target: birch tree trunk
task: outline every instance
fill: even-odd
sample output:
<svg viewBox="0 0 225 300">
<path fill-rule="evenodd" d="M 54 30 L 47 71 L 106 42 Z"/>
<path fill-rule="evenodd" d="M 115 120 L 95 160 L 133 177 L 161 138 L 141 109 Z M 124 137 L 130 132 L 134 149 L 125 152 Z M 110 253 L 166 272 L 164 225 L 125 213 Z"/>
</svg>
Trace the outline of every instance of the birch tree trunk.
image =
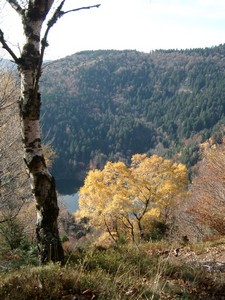
<svg viewBox="0 0 225 300">
<path fill-rule="evenodd" d="M 51 261 L 63 261 L 64 255 L 59 235 L 57 221 L 59 210 L 57 202 L 57 197 L 55 183 L 53 176 L 49 172 L 43 154 L 42 148 L 40 126 L 40 114 L 41 96 L 39 92 L 39 81 L 41 73 L 42 58 L 41 51 L 41 29 L 44 21 L 54 1 L 52 0 L 37 0 L 29 1 L 27 9 L 22 9 L 16 0 L 7 0 L 11 5 L 20 15 L 22 20 L 26 41 L 23 47 L 20 58 L 14 57 L 17 64 L 21 80 L 21 93 L 19 102 L 22 131 L 22 136 L 24 151 L 24 159 L 31 181 L 32 192 L 36 201 L 37 215 L 36 233 L 41 264 Z M 4 48 L 4 43 L 3 32 L 1 40 Z"/>
<path fill-rule="evenodd" d="M 41 39 L 41 30 L 44 22 L 55 0 L 31 0 L 27 1 L 13 0 L 6 0 L 19 15 L 23 25 L 24 33 L 26 40 L 22 50 L 21 56 L 17 57 L 4 38 L 4 34 L 0 28 L 0 42 L 2 46 L 11 56 L 18 67 L 21 80 L 21 94 L 19 104 L 20 115 L 22 130 L 22 135 L 24 150 L 24 160 L 31 180 L 32 192 L 36 201 L 37 215 L 37 221 L 36 232 L 41 263 L 46 263 L 49 261 L 63 261 L 64 254 L 59 235 L 57 222 L 59 210 L 57 202 L 57 196 L 54 178 L 49 172 L 43 155 L 40 128 L 40 116 L 41 96 L 39 90 L 39 82 L 45 47 L 47 46 L 47 38 L 49 31 L 59 18 L 68 13 L 86 9 L 99 8 L 100 4 L 90 6 L 86 6 L 66 11 L 62 10 L 65 0 L 61 0 L 48 21 L 46 31 Z"/>
<path fill-rule="evenodd" d="M 36 232 L 41 263 L 45 263 L 49 261 L 62 261 L 64 256 L 58 230 L 57 220 L 59 210 L 57 202 L 56 188 L 54 179 L 48 171 L 43 154 L 41 141 L 40 122 L 40 114 L 41 96 L 39 92 L 40 65 L 42 59 L 40 56 L 40 40 L 42 24 L 53 2 L 51 1 L 31 1 L 27 10 L 23 17 L 24 32 L 26 36 L 26 40 L 18 66 L 21 77 L 21 87 L 20 110 L 23 138 L 24 151 L 25 155 L 24 158 L 31 180 L 32 192 L 36 200 L 37 218 Z"/>
</svg>

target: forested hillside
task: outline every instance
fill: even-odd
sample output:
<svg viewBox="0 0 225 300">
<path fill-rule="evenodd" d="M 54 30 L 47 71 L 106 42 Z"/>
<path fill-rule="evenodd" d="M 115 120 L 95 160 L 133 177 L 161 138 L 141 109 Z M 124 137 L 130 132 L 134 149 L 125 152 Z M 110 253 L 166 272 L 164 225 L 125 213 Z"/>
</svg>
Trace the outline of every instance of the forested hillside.
<svg viewBox="0 0 225 300">
<path fill-rule="evenodd" d="M 79 209 L 72 215 L 60 204 L 59 231 L 65 255 L 65 265 L 51 263 L 41 267 L 38 258 L 38 248 L 35 239 L 35 221 L 36 210 L 22 158 L 20 139 L 18 105 L 19 90 L 14 71 L 3 70 L 1 74 L 0 91 L 0 167 L 0 192 L 0 299 L 111 299 L 225 299 L 224 263 L 225 231 L 224 221 L 225 209 L 225 198 L 224 171 L 225 167 L 224 108 L 224 45 L 216 48 L 180 51 L 156 51 L 150 54 L 139 53 L 134 51 L 97 51 L 80 53 L 64 59 L 46 64 L 42 80 L 44 153 L 49 168 L 55 153 L 46 142 L 51 142 L 57 153 L 54 169 L 55 177 L 75 182 L 76 176 L 82 179 L 86 170 L 98 166 L 103 168 L 89 171 L 79 192 Z M 196 173 L 189 182 L 187 167 L 179 161 L 194 165 L 201 150 L 202 158 L 195 167 Z M 139 152 L 157 153 L 150 156 Z M 107 159 L 117 162 L 108 162 L 103 166 Z"/>
<path fill-rule="evenodd" d="M 57 178 L 72 179 L 82 174 L 89 167 L 101 166 L 108 160 L 115 161 L 119 159 L 128 160 L 133 154 L 148 152 L 170 157 L 177 155 L 176 158 L 189 166 L 195 164 L 198 159 L 199 151 L 198 145 L 210 137 L 214 138 L 218 142 L 223 134 L 225 106 L 225 44 L 213 48 L 186 50 L 162 50 L 154 51 L 148 54 L 135 51 L 91 51 L 81 52 L 53 62 L 47 63 L 44 69 L 41 85 L 43 102 L 43 134 L 46 140 L 50 140 L 57 154 L 53 170 Z"/>
</svg>

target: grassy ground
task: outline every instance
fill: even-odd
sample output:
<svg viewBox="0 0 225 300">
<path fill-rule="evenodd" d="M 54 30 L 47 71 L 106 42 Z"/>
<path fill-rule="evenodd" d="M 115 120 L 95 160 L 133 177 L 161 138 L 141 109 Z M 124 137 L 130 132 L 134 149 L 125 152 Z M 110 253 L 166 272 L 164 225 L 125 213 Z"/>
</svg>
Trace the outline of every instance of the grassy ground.
<svg viewBox="0 0 225 300">
<path fill-rule="evenodd" d="M 8 258 L 4 252 L 0 262 L 1 269 L 0 276 L 0 300 L 53 299 L 75 300 L 90 299 L 114 300 L 121 299 L 190 299 L 219 300 L 225 299 L 225 266 L 223 267 L 223 260 L 225 245 L 225 240 L 215 242 L 185 246 L 180 248 L 163 243 L 148 243 L 137 246 L 131 245 L 122 246 L 118 248 L 90 248 L 86 251 L 76 250 L 70 254 L 64 267 L 54 264 L 40 267 L 34 265 L 35 260 L 30 259 L 29 264 L 23 259 L 21 254 L 8 252 Z"/>
</svg>

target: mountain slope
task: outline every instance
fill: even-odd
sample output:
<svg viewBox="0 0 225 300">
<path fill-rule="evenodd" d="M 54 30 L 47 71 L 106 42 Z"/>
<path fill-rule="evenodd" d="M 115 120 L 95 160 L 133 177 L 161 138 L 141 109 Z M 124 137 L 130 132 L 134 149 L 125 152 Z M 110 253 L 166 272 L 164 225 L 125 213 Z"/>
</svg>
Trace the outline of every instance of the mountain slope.
<svg viewBox="0 0 225 300">
<path fill-rule="evenodd" d="M 193 164 L 198 160 L 198 143 L 208 138 L 213 134 L 217 139 L 223 132 L 221 125 L 224 121 L 225 105 L 225 44 L 220 46 L 206 49 L 155 51 L 148 54 L 134 51 L 91 51 L 81 52 L 51 63 L 45 66 L 42 79 L 43 117 L 43 134 L 53 141 L 57 156 L 53 171 L 57 178 L 73 178 L 91 167 L 101 166 L 106 160 L 129 159 L 132 154 L 146 152 L 157 152 L 161 155 L 171 156 L 178 152 L 181 161 Z"/>
</svg>

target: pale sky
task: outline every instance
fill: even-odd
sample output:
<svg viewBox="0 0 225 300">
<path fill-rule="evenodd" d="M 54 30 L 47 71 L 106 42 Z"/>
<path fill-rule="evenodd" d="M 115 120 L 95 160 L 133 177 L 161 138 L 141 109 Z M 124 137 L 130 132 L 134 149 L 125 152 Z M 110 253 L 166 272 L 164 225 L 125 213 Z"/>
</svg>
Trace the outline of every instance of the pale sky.
<svg viewBox="0 0 225 300">
<path fill-rule="evenodd" d="M 204 47 L 210 47 L 225 43 L 225 0 L 66 0 L 66 6 L 68 9 L 101 3 L 101 8 L 81 11 L 65 15 L 54 27 L 50 32 L 48 41 L 50 45 L 47 49 L 45 59 L 56 59 L 61 58 L 79 51 L 87 50 L 108 49 L 135 49 L 139 51 L 148 52 L 155 49 L 180 49 Z M 0 0 L 1 9 L 0 20 L 0 27 L 5 32 L 5 36 L 10 44 L 17 52 L 22 40 L 22 31 L 19 20 L 16 13 L 4 6 L 5 0 Z"/>
</svg>

